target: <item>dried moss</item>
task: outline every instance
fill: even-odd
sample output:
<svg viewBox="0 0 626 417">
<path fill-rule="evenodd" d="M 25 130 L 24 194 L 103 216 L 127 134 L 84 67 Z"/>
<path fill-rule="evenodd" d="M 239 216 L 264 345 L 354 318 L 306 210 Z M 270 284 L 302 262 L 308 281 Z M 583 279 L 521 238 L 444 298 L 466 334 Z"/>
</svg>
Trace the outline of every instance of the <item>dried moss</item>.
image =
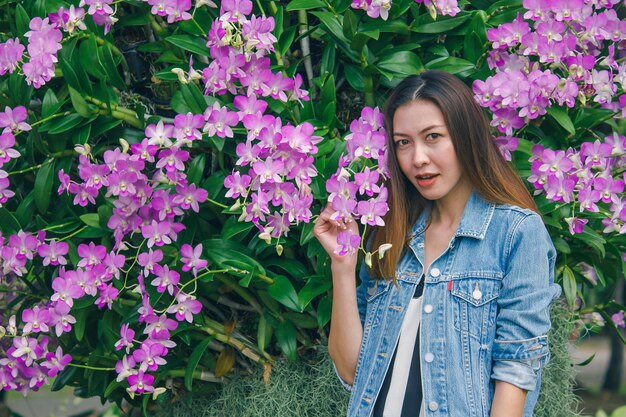
<svg viewBox="0 0 626 417">
<path fill-rule="evenodd" d="M 569 339 L 576 326 L 576 322 L 572 314 L 563 303 L 558 302 L 553 304 L 551 311 L 552 327 L 549 333 L 549 345 L 551 357 L 542 374 L 542 384 L 539 398 L 534 411 L 534 417 L 573 417 L 580 416 L 580 399 L 573 393 L 575 373 L 571 356 L 569 352 L 570 343 Z"/>
<path fill-rule="evenodd" d="M 269 384 L 264 384 L 261 369 L 251 375 L 242 376 L 224 385 L 223 389 L 206 398 L 194 398 L 189 406 L 182 401 L 162 409 L 157 417 L 287 417 L 291 416 L 304 417 L 334 417 L 345 415 L 349 394 L 340 384 L 333 369 L 325 347 L 321 346 L 311 361 L 279 362 L 273 367 Z"/>
</svg>

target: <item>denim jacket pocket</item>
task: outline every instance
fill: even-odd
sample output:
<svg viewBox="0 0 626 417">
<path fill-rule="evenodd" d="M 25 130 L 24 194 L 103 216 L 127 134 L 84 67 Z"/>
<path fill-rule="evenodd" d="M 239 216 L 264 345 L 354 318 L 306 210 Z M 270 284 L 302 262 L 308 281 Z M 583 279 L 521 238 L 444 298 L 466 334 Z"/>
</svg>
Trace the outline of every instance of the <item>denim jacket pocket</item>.
<svg viewBox="0 0 626 417">
<path fill-rule="evenodd" d="M 502 274 L 498 272 L 476 272 L 474 273 L 464 273 L 459 276 L 453 277 L 452 289 L 454 316 L 454 326 L 457 331 L 468 334 L 482 342 L 495 330 L 495 321 L 497 309 L 496 300 L 500 293 Z"/>
<path fill-rule="evenodd" d="M 390 285 L 394 285 L 389 280 L 379 279 L 372 279 L 367 284 L 366 295 L 367 313 L 368 319 L 366 319 L 366 326 L 369 325 L 373 327 L 378 325 L 381 320 L 383 315 L 379 309 L 380 301 L 385 299 L 384 295 L 388 292 Z"/>
</svg>

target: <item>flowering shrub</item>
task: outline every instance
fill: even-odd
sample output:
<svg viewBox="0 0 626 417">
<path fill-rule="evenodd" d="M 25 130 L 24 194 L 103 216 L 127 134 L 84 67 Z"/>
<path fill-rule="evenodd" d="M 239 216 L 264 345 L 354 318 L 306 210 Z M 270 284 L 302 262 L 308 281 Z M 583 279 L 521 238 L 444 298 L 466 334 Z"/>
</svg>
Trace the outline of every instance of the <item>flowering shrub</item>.
<svg viewBox="0 0 626 417">
<path fill-rule="evenodd" d="M 548 2 L 525 0 L 522 9 L 514 20 L 488 30 L 487 35 L 492 47 L 488 53 L 487 62 L 494 75 L 473 83 L 474 90 L 480 103 L 492 111 L 492 125 L 505 135 L 496 139 L 505 157 L 511 161 L 511 152 L 519 147 L 519 136 L 540 137 L 542 141 L 532 146 L 528 181 L 532 183 L 536 195 L 541 194 L 553 203 L 543 209 L 544 214 L 560 212 L 554 217 L 558 235 L 565 224 L 570 235 L 576 235 L 596 250 L 601 257 L 591 262 L 584 256 L 576 266 L 577 273 L 590 285 L 606 284 L 600 260 L 605 257 L 618 267 L 611 275 L 621 275 L 624 248 L 619 236 L 625 232 L 624 190 L 623 169 L 626 159 L 624 128 L 614 123 L 626 115 L 626 69 L 624 45 L 626 38 L 626 21 L 618 16 L 618 2 Z M 572 307 L 576 302 L 575 274 L 565 263 L 560 269 L 565 293 Z M 563 254 L 569 254 L 571 237 L 563 237 L 558 248 Z M 616 312 L 610 321 L 616 326 L 624 327 Z M 606 242 L 613 251 L 607 258 L 604 249 Z M 608 237 L 599 238 L 591 229 L 600 231 Z M 552 121 L 559 125 L 556 129 L 545 126 Z"/>
<path fill-rule="evenodd" d="M 623 110 L 623 21 L 615 11 L 617 4 L 559 4 L 497 2 L 485 8 L 453 2 L 293 0 L 284 5 L 268 0 L 184 1 L 80 1 L 66 2 L 11 2 L 0 20 L 16 23 L 0 33 L 0 318 L 0 388 L 29 393 L 54 379 L 53 389 L 74 385 L 79 395 L 129 402 L 148 413 L 152 398 L 175 398 L 176 391 L 204 389 L 193 381 L 224 383 L 231 372 L 263 364 L 267 377 L 277 354 L 295 359 L 325 338 L 332 297 L 328 258 L 312 236 L 314 218 L 328 200 L 336 218 L 353 219 L 362 225 L 360 235 L 340 234 L 338 253 L 364 252 L 362 237 L 368 227 L 383 226 L 387 207 L 385 130 L 379 107 L 388 91 L 402 78 L 428 68 L 450 71 L 473 83 L 477 99 L 492 111 L 497 144 L 530 182 L 559 252 L 559 277 L 572 307 L 623 327 L 623 306 L 606 295 L 622 274 L 624 245 L 620 238 L 626 219 L 622 205 L 625 127 L 618 117 Z M 389 249 L 384 245 L 365 255 L 365 262 Z"/>
</svg>

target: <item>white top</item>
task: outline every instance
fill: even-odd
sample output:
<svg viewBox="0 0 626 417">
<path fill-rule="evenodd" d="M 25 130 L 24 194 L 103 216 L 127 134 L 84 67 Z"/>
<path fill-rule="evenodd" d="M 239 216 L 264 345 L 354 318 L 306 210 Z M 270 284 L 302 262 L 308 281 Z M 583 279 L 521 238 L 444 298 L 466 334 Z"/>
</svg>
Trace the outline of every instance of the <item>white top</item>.
<svg viewBox="0 0 626 417">
<path fill-rule="evenodd" d="M 388 393 L 386 399 L 383 413 L 383 417 L 401 417 L 404 398 L 416 341 L 418 336 L 418 329 L 421 321 L 422 297 L 411 299 L 401 327 L 400 335 Z M 423 400 L 420 409 L 420 417 L 425 415 L 424 403 Z"/>
</svg>

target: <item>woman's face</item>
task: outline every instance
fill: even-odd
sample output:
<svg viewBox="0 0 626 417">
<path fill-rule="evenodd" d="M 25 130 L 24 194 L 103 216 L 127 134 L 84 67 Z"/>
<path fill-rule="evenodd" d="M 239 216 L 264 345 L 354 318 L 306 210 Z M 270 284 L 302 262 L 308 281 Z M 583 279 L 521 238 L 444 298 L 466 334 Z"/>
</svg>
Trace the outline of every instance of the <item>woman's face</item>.
<svg viewBox="0 0 626 417">
<path fill-rule="evenodd" d="M 436 105 L 429 101 L 413 101 L 397 108 L 393 120 L 393 127 L 394 135 L 393 139 L 396 156 L 401 170 L 423 197 L 429 200 L 436 200 L 440 203 L 447 201 L 455 201 L 456 197 L 466 196 L 471 189 L 471 184 L 464 176 L 442 113 Z"/>
</svg>

